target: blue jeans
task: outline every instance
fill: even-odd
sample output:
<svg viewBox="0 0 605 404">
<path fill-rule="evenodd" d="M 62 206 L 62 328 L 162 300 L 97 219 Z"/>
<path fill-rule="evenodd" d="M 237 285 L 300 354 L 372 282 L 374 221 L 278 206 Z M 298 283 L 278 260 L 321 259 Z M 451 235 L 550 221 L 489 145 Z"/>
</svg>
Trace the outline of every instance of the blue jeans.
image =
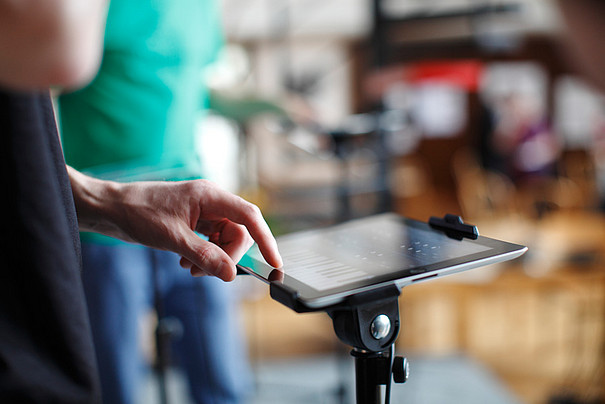
<svg viewBox="0 0 605 404">
<path fill-rule="evenodd" d="M 192 398 L 197 404 L 242 403 L 251 390 L 252 384 L 243 338 L 238 325 L 236 300 L 232 293 L 232 285 L 212 277 L 193 278 L 188 271 L 179 266 L 179 257 L 174 253 L 159 251 L 136 245 L 126 244 L 111 245 L 83 242 L 83 280 L 101 379 L 104 402 L 110 404 L 134 404 L 141 387 L 146 368 L 139 342 L 142 316 L 150 310 L 154 302 L 154 265 L 157 272 L 157 284 L 165 316 L 177 318 L 183 327 L 183 335 L 172 342 L 171 349 L 171 361 L 181 366 L 187 376 Z"/>
</svg>

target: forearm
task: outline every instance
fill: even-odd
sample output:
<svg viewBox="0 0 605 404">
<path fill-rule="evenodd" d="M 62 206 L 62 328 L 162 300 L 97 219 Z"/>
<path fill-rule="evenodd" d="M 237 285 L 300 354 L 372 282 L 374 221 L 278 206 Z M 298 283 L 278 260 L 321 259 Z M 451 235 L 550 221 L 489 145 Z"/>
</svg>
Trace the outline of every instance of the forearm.
<svg viewBox="0 0 605 404">
<path fill-rule="evenodd" d="M 84 85 L 96 72 L 100 61 L 108 0 L 0 0 L 0 85 L 21 89 L 40 89 L 55 85 L 66 87 Z"/>
</svg>

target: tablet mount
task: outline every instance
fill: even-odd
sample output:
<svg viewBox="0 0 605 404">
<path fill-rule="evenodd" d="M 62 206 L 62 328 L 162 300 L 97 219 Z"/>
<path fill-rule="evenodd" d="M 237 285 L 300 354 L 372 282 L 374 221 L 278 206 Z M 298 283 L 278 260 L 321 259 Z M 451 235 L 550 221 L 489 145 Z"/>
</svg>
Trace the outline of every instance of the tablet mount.
<svg viewBox="0 0 605 404">
<path fill-rule="evenodd" d="M 391 382 L 404 383 L 409 377 L 409 364 L 406 358 L 394 355 L 394 345 L 400 330 L 399 304 L 398 300 L 401 290 L 395 284 L 378 289 L 360 293 L 347 297 L 345 301 L 332 306 L 316 309 L 304 305 L 298 297 L 298 293 L 279 282 L 271 282 L 270 293 L 272 298 L 299 313 L 318 311 L 324 311 L 331 317 L 336 335 L 344 343 L 352 347 L 351 354 L 355 359 L 356 404 L 379 404 L 381 400 L 381 385 L 385 386 L 385 404 L 390 404 Z M 457 239 L 467 238 L 476 239 L 480 234 L 475 226 L 465 224 L 459 216 L 448 214 L 442 218 L 430 217 L 429 224 L 434 228 L 443 232 L 449 237 Z"/>
<path fill-rule="evenodd" d="M 332 319 L 335 332 L 338 338 L 344 343 L 352 347 L 351 355 L 355 358 L 356 404 L 379 404 L 381 400 L 381 385 L 386 385 L 385 403 L 390 403 L 390 396 L 391 374 L 395 382 L 402 383 L 406 381 L 409 370 L 408 363 L 405 358 L 394 356 L 394 343 L 398 335 L 400 326 L 398 298 L 400 294 L 398 286 L 392 285 L 379 289 L 350 296 L 344 302 L 325 308 L 314 310 L 300 303 L 296 292 L 277 282 L 272 282 L 270 288 L 271 297 L 299 313 L 318 311 L 325 311 Z"/>
</svg>

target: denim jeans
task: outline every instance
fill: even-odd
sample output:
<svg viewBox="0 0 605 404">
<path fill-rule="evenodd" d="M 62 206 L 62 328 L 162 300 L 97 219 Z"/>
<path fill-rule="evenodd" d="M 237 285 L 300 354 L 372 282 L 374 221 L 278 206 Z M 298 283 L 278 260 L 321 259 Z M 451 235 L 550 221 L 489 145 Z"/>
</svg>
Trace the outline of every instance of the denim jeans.
<svg viewBox="0 0 605 404">
<path fill-rule="evenodd" d="M 237 315 L 237 301 L 233 293 L 233 285 L 211 277 L 193 278 L 188 271 L 179 266 L 179 258 L 176 254 L 124 243 L 110 245 L 83 241 L 83 280 L 101 379 L 104 402 L 114 404 L 134 404 L 141 387 L 147 366 L 140 344 L 141 319 L 154 305 L 154 290 L 158 291 L 165 317 L 177 318 L 183 329 L 182 336 L 174 338 L 170 346 L 171 361 L 180 366 L 186 375 L 193 400 L 196 404 L 242 403 L 250 392 L 252 384 L 245 347 Z"/>
</svg>

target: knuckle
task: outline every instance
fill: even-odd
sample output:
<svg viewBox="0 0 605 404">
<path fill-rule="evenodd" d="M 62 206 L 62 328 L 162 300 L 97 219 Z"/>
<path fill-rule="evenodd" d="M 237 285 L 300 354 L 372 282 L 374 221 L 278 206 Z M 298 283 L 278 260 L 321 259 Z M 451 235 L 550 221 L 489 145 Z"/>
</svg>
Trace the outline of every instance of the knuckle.
<svg viewBox="0 0 605 404">
<path fill-rule="evenodd" d="M 203 193 L 208 187 L 208 181 L 203 179 L 196 179 L 198 180 L 184 181 L 180 183 L 183 187 L 184 187 L 185 191 L 194 195 L 199 193 Z"/>
<path fill-rule="evenodd" d="M 188 190 L 193 193 L 196 194 L 200 193 L 204 193 L 208 187 L 207 181 L 202 179 L 197 179 L 199 180 L 189 181 L 187 184 L 189 188 Z"/>
<path fill-rule="evenodd" d="M 195 249 L 195 254 L 198 259 L 196 264 L 200 269 L 205 270 L 211 268 L 213 260 L 213 249 L 211 245 L 207 244 L 199 247 Z"/>
<path fill-rule="evenodd" d="M 262 217 L 262 214 L 259 207 L 247 201 L 244 207 L 244 214 L 245 214 L 247 218 L 251 219 L 256 220 Z"/>
<path fill-rule="evenodd" d="M 245 241 L 246 249 L 247 249 L 251 248 L 254 243 L 254 240 L 248 232 L 246 230 L 245 235 Z"/>
</svg>

